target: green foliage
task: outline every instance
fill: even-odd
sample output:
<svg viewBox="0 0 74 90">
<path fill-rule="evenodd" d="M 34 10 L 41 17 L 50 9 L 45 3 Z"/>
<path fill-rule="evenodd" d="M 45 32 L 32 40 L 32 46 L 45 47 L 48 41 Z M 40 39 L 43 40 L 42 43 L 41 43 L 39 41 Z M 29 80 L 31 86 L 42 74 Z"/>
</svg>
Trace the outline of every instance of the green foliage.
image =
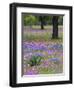
<svg viewBox="0 0 74 90">
<path fill-rule="evenodd" d="M 50 25 L 52 24 L 52 20 L 53 16 L 44 16 L 44 18 L 45 24 Z"/>
<path fill-rule="evenodd" d="M 63 16 L 59 16 L 58 23 L 59 25 L 63 25 Z"/>
<path fill-rule="evenodd" d="M 31 15 L 26 15 L 28 16 L 24 16 L 24 25 L 30 25 L 30 26 L 35 24 L 36 23 L 36 19 L 35 16 Z"/>
<path fill-rule="evenodd" d="M 43 56 L 32 56 L 29 62 L 27 63 L 31 65 L 30 66 L 40 65 L 40 64 L 42 57 Z"/>
<path fill-rule="evenodd" d="M 23 15 L 24 25 L 26 26 L 39 25 L 40 25 L 41 22 L 40 17 L 40 16 L 30 15 Z M 42 17 L 43 25 L 52 25 L 52 22 L 53 16 L 41 16 Z M 61 25 L 63 24 L 63 16 L 59 16 L 58 20 L 58 24 Z"/>
</svg>

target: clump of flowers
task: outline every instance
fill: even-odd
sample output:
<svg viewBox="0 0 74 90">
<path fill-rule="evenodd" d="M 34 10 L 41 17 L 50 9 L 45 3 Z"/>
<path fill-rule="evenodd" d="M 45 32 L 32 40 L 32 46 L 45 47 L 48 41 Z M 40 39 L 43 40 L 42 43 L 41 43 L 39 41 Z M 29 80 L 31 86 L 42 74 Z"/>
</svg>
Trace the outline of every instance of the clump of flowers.
<svg viewBox="0 0 74 90">
<path fill-rule="evenodd" d="M 58 50 L 62 50 L 63 48 L 62 44 L 56 44 L 51 47 L 52 48 Z"/>
<path fill-rule="evenodd" d="M 37 70 L 33 70 L 31 69 L 26 71 L 26 75 L 31 75 L 38 74 L 38 71 Z"/>
<path fill-rule="evenodd" d="M 51 73 L 54 73 L 57 66 L 58 67 L 62 64 L 61 61 L 62 63 L 63 49 L 63 45 L 61 43 L 57 43 L 45 42 L 47 43 L 43 42 L 36 42 L 32 41 L 34 42 L 23 42 L 23 48 L 22 46 L 23 49 L 24 63 L 25 66 L 22 67 L 25 69 L 25 74 L 28 75 L 44 74 L 49 73 L 47 74 Z"/>
<path fill-rule="evenodd" d="M 35 43 L 27 43 L 23 44 L 23 47 L 30 50 L 47 50 L 47 46 L 45 44 Z"/>
<path fill-rule="evenodd" d="M 55 58 L 51 58 L 48 60 L 53 61 L 59 61 L 59 58 L 57 58 L 53 57 Z"/>
</svg>

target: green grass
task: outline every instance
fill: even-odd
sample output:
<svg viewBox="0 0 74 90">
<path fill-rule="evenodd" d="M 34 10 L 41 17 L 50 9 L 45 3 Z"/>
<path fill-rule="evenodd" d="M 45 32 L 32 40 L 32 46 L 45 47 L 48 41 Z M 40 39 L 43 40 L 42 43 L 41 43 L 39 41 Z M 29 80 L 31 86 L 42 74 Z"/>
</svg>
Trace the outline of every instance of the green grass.
<svg viewBox="0 0 74 90">
<path fill-rule="evenodd" d="M 63 32 L 59 32 L 59 35 L 57 39 L 52 39 L 52 33 L 50 29 L 48 30 L 44 29 L 46 30 L 42 31 L 38 32 L 40 31 L 35 32 L 37 31 L 33 32 L 34 31 L 28 30 L 24 31 L 23 36 L 23 40 L 30 41 L 47 41 L 51 40 L 54 41 L 54 42 L 59 40 L 60 41 L 64 40 L 63 39 Z M 41 27 L 39 26 L 33 26 L 33 27 L 38 29 L 39 28 Z M 52 26 L 45 26 L 45 28 L 52 28 Z M 60 29 L 62 26 L 59 26 Z"/>
<path fill-rule="evenodd" d="M 49 41 L 50 37 L 51 39 L 51 34 L 50 33 L 46 33 L 42 34 L 44 33 L 40 34 L 31 34 L 33 33 L 30 34 L 28 33 L 23 36 L 24 40 L 33 41 L 31 40 L 38 41 Z"/>
<path fill-rule="evenodd" d="M 53 39 L 51 34 L 50 33 L 46 33 L 44 34 L 39 35 L 33 34 L 26 34 L 23 36 L 23 40 L 30 41 L 48 41 L 51 40 L 49 41 L 59 42 L 57 41 L 62 42 L 63 41 L 62 34 L 61 37 L 57 38 L 58 39 Z"/>
<path fill-rule="evenodd" d="M 52 29 L 53 28 L 52 25 L 44 25 L 44 29 Z M 33 25 L 32 28 L 35 29 L 40 29 L 42 27 L 39 25 Z M 62 25 L 59 25 L 58 28 L 62 28 Z"/>
<path fill-rule="evenodd" d="M 40 68 L 39 70 L 40 74 L 53 74 L 54 72 L 54 70 L 50 68 Z"/>
</svg>

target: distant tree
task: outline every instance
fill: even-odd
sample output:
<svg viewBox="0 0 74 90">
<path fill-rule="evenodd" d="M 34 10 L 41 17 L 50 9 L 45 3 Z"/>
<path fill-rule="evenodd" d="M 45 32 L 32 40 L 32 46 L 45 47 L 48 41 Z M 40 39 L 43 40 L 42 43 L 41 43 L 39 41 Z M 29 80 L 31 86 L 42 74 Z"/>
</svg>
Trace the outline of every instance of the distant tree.
<svg viewBox="0 0 74 90">
<path fill-rule="evenodd" d="M 53 16 L 53 20 L 52 18 L 53 24 L 53 31 L 52 38 L 58 38 L 58 16 Z"/>
<path fill-rule="evenodd" d="M 33 15 L 24 15 L 24 25 L 31 26 L 35 24 L 36 22 L 36 17 Z"/>
<path fill-rule="evenodd" d="M 39 16 L 39 20 L 41 24 L 41 29 L 44 29 L 44 19 L 43 21 L 44 17 L 43 16 Z"/>
<path fill-rule="evenodd" d="M 50 16 L 44 16 L 44 20 L 46 25 L 52 25 L 52 18 L 54 17 Z"/>
<path fill-rule="evenodd" d="M 52 25 L 52 18 L 54 17 L 50 16 L 39 16 L 40 19 L 39 19 L 41 23 L 41 29 L 44 29 L 44 25 Z"/>
</svg>

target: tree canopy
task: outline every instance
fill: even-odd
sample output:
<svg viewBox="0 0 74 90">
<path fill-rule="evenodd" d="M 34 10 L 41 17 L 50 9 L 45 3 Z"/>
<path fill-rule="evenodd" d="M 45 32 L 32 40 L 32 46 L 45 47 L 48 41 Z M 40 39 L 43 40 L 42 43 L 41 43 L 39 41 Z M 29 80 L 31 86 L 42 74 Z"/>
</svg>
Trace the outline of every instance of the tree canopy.
<svg viewBox="0 0 74 90">
<path fill-rule="evenodd" d="M 25 15 L 23 16 L 24 24 L 25 25 L 27 26 L 32 25 L 41 25 L 41 18 L 39 17 L 43 17 L 42 18 L 43 25 L 52 25 L 52 20 L 53 16 L 41 16 L 29 15 Z M 58 16 L 58 25 L 62 25 L 63 23 L 63 16 Z"/>
</svg>

